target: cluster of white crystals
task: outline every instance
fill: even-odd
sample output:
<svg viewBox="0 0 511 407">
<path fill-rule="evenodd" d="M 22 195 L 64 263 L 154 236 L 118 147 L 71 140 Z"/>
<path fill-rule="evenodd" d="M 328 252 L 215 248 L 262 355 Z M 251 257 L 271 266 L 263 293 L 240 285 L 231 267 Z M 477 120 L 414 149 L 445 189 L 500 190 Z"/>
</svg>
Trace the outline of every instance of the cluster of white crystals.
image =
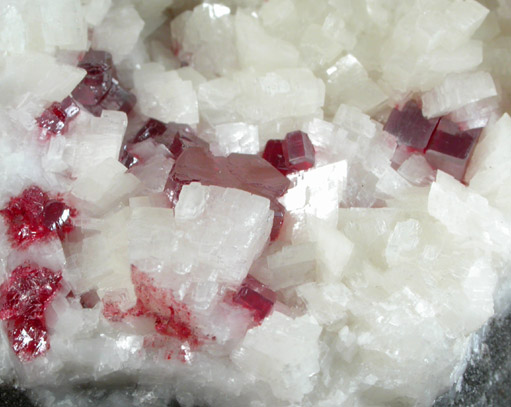
<svg viewBox="0 0 511 407">
<path fill-rule="evenodd" d="M 164 406 L 175 397 L 183 407 L 251 407 L 428 406 L 461 376 L 471 335 L 493 315 L 509 306 L 511 251 L 511 120 L 506 92 L 511 89 L 511 9 L 505 1 L 467 0 L 96 0 L 2 0 L 0 6 L 0 209 L 31 184 L 62 197 L 77 210 L 72 237 L 37 243 L 26 249 L 12 249 L 0 216 L 0 285 L 14 268 L 28 260 L 63 273 L 63 287 L 46 312 L 51 348 L 44 356 L 22 363 L 11 349 L 4 324 L 0 330 L 0 383 L 14 379 L 25 388 L 41 387 L 33 395 L 48 406 L 82 405 L 72 387 L 84 383 L 137 383 L 139 387 L 129 398 L 114 392 L 97 406 Z M 283 139 L 288 131 L 306 131 L 316 150 L 315 167 L 288 175 L 292 185 L 279 201 L 287 210 L 278 240 L 269 243 L 274 214 L 269 199 L 236 189 L 192 183 L 183 187 L 176 208 L 170 208 L 164 189 L 175 161 L 166 146 L 147 140 L 130 147 L 139 162 L 128 171 L 118 160 L 124 136 L 134 134 L 148 118 L 190 125 L 218 157 L 233 153 L 260 154 L 269 139 Z M 412 97 L 421 101 L 425 117 L 447 116 L 467 129 L 485 127 L 469 165 L 464 184 L 440 170 L 435 171 L 421 154 L 401 156 L 395 137 L 382 130 L 392 108 Z M 86 75 L 76 64 L 88 47 L 111 52 L 120 81 L 138 97 L 133 113 L 104 110 L 98 118 L 82 108 L 65 133 L 42 141 L 36 119 L 53 101 L 62 101 Z M 248 310 L 229 301 L 249 274 L 277 293 L 271 313 L 257 324 Z M 189 319 L 195 338 L 159 334 L 153 317 Z M 138 298 L 150 315 L 133 314 Z M 85 307 L 79 302 L 89 295 L 97 300 Z"/>
</svg>

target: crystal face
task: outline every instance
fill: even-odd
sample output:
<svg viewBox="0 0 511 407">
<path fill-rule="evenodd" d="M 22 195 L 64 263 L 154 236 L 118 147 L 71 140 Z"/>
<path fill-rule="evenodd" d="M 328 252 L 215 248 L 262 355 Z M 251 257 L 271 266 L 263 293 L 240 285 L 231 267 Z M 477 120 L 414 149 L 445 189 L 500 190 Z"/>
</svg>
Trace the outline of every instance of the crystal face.
<svg viewBox="0 0 511 407">
<path fill-rule="evenodd" d="M 79 108 L 71 97 L 66 97 L 61 103 L 57 102 L 52 103 L 50 107 L 45 110 L 36 120 L 39 126 L 42 130 L 42 135 L 44 139 L 59 134 L 64 134 L 69 123 L 79 112 Z"/>
<path fill-rule="evenodd" d="M 418 150 L 424 150 L 428 144 L 431 137 L 439 121 L 439 118 L 430 119 L 426 119 L 423 115 L 422 111 L 415 100 L 409 100 L 401 110 L 397 108 L 393 109 L 384 127 L 384 130 L 394 135 L 397 139 L 399 143 Z"/>
<path fill-rule="evenodd" d="M 12 271 L 10 276 L 0 287 L 0 320 L 6 321 L 8 335 L 12 348 L 22 361 L 29 361 L 44 354 L 50 347 L 44 312 L 54 298 L 61 286 L 61 274 L 42 267 L 27 264 L 18 267 Z"/>
<path fill-rule="evenodd" d="M 48 194 L 35 185 L 23 191 L 19 196 L 11 198 L 6 208 L 2 209 L 0 212 L 7 224 L 8 228 L 8 234 L 12 245 L 16 247 L 26 248 L 33 243 L 40 240 L 46 240 L 56 235 L 61 238 L 73 230 L 72 217 L 76 215 L 76 211 L 72 208 L 68 206 L 60 199 L 51 199 Z"/>
</svg>

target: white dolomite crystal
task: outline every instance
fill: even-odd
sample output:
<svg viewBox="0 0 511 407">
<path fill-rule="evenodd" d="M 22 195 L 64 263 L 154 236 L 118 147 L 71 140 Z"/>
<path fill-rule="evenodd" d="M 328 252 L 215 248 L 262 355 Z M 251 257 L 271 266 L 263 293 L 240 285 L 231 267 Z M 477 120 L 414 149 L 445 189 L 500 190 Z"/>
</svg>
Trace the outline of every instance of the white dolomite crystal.
<svg viewBox="0 0 511 407">
<path fill-rule="evenodd" d="M 166 123 L 171 122 L 194 124 L 198 123 L 197 97 L 192 85 L 191 81 L 182 80 L 175 71 L 165 71 L 162 65 L 151 63 L 142 66 L 141 69 L 136 71 L 134 75 L 134 84 L 137 97 L 142 113 Z"/>
</svg>

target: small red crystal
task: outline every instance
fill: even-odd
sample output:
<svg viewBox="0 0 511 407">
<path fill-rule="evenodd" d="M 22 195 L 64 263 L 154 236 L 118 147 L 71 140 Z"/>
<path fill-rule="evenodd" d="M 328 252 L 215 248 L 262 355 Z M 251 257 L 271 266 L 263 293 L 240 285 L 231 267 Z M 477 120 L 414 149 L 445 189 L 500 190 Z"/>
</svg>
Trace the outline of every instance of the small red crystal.
<svg viewBox="0 0 511 407">
<path fill-rule="evenodd" d="M 84 56 L 77 66 L 84 69 L 88 72 L 83 79 L 72 92 L 73 97 L 93 114 L 97 116 L 101 115 L 102 110 L 111 110 L 122 111 L 128 114 L 133 108 L 136 103 L 136 96 L 121 86 L 115 75 L 111 54 L 104 51 L 90 50 Z"/>
<path fill-rule="evenodd" d="M 44 312 L 54 298 L 61 286 L 62 276 L 60 272 L 54 272 L 46 268 L 28 264 L 24 264 L 13 270 L 10 276 L 0 287 L 0 320 L 7 321 L 6 325 L 9 339 L 12 347 L 15 352 L 22 361 L 28 361 L 46 352 L 50 347 L 46 326 Z"/>
<path fill-rule="evenodd" d="M 287 171 L 283 154 L 283 149 L 282 145 L 284 140 L 269 140 L 266 144 L 262 157 L 278 170 L 285 174 Z"/>
<path fill-rule="evenodd" d="M 72 92 L 73 97 L 80 103 L 85 106 L 93 106 L 99 103 L 108 92 L 112 86 L 113 66 L 112 57 L 110 53 L 103 51 L 89 50 L 84 56 L 77 66 L 84 69 L 88 72 L 85 77 L 76 88 Z"/>
<path fill-rule="evenodd" d="M 35 185 L 24 190 L 19 196 L 11 198 L 6 208 L 0 210 L 0 214 L 4 217 L 8 227 L 8 234 L 12 245 L 17 247 L 24 248 L 36 241 L 48 239 L 56 234 L 60 239 L 73 230 L 73 226 L 71 218 L 76 215 L 76 211 L 67 205 L 60 199 L 51 199 L 48 194 Z"/>
<path fill-rule="evenodd" d="M 256 279 L 249 275 L 243 282 L 239 290 L 233 297 L 233 303 L 238 304 L 252 312 L 254 322 L 259 323 L 270 313 L 276 300 L 276 293 L 265 286 Z"/>
<path fill-rule="evenodd" d="M 425 156 L 428 162 L 435 168 L 450 174 L 462 182 L 469 161 L 482 130 L 481 128 L 464 131 L 460 130 L 457 124 L 444 117 L 440 121 L 437 128 L 430 141 L 427 147 Z"/>
<path fill-rule="evenodd" d="M 315 153 L 314 148 L 307 134 L 301 131 L 295 131 L 287 134 L 282 145 L 283 154 L 285 165 L 289 172 L 305 170 L 312 168 L 315 162 Z"/>
<path fill-rule="evenodd" d="M 69 97 L 60 102 L 62 103 L 56 102 L 52 103 L 36 120 L 43 133 L 42 132 L 43 138 L 47 138 L 53 136 L 64 133 L 69 123 L 79 112 L 79 108 L 73 100 L 73 99 Z"/>
</svg>

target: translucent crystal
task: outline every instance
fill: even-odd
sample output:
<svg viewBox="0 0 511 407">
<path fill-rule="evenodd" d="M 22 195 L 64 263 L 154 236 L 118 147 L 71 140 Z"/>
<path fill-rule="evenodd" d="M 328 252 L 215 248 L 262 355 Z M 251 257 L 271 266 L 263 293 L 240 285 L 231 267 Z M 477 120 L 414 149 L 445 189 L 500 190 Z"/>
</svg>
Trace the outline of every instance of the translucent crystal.
<svg viewBox="0 0 511 407">
<path fill-rule="evenodd" d="M 384 127 L 384 130 L 396 136 L 399 144 L 403 144 L 418 150 L 424 150 L 426 147 L 438 123 L 439 119 L 425 119 L 421 110 L 415 101 L 411 100 L 400 110 L 394 108 Z"/>
<path fill-rule="evenodd" d="M 43 132 L 43 137 L 50 137 L 59 134 L 64 133 L 70 121 L 81 111 L 70 96 L 62 101 L 62 103 L 56 102 L 52 103 L 52 105 L 43 112 L 41 116 L 36 119 Z"/>
</svg>

